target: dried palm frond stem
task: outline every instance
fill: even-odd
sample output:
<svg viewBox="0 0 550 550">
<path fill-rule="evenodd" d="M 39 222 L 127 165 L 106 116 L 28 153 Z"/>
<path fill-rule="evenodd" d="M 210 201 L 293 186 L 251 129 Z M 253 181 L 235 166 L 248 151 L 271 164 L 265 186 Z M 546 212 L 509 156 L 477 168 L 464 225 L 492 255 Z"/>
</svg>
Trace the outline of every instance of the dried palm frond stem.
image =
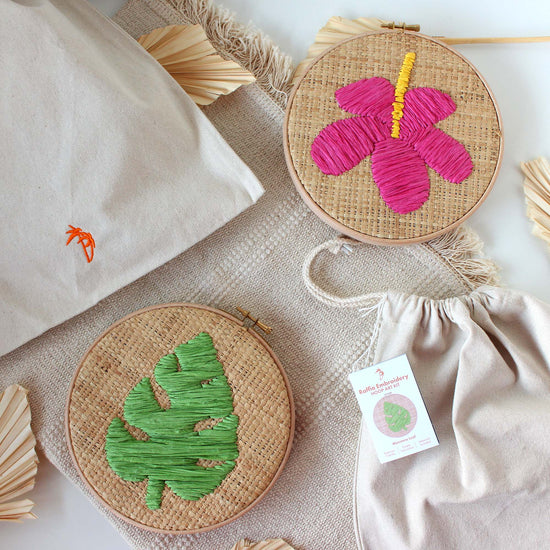
<svg viewBox="0 0 550 550">
<path fill-rule="evenodd" d="M 524 190 L 527 208 L 526 209 L 527 216 L 534 222 L 532 233 L 536 236 L 542 239 L 550 246 L 550 164 L 547 159 L 541 157 L 529 162 L 521 163 L 521 168 L 525 176 L 524 185 Z"/>
<path fill-rule="evenodd" d="M 294 550 L 291 546 L 281 539 L 271 539 L 256 543 L 243 539 L 237 543 L 231 550 Z"/>
<path fill-rule="evenodd" d="M 19 521 L 37 517 L 30 512 L 34 505 L 30 499 L 14 500 L 31 490 L 34 486 L 38 460 L 35 450 L 36 441 L 31 429 L 31 414 L 27 396 L 27 390 L 18 385 L 11 385 L 0 396 L 0 521 Z"/>
</svg>

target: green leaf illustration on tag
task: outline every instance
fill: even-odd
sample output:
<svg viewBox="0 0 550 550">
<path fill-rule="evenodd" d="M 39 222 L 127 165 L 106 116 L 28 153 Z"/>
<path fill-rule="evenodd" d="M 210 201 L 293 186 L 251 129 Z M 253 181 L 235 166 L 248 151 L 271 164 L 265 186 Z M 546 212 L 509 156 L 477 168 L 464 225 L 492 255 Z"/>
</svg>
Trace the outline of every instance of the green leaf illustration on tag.
<svg viewBox="0 0 550 550">
<path fill-rule="evenodd" d="M 106 435 L 106 449 L 107 461 L 116 474 L 126 481 L 139 482 L 148 479 L 146 505 L 152 510 L 160 508 L 165 483 L 178 496 L 186 500 L 197 500 L 214 491 L 234 467 L 238 456 L 237 439 L 238 418 L 233 412 L 232 392 L 221 364 L 217 359 L 217 352 L 209 334 L 201 333 L 196 337 L 178 346 L 173 353 L 163 356 L 158 362 L 154 371 L 154 377 L 159 386 L 165 390 L 170 400 L 170 408 L 164 409 L 159 405 L 152 388 L 150 378 L 143 378 L 129 393 L 124 404 L 124 417 L 127 423 L 143 431 L 149 438 L 145 440 L 135 439 L 118 416 L 112 420 Z M 209 419 L 221 419 L 216 425 L 205 429 L 196 428 L 197 423 Z M 215 465 L 199 465 L 198 460 L 217 461 Z"/>
<path fill-rule="evenodd" d="M 407 429 L 407 427 L 411 422 L 411 417 L 410 412 L 405 408 L 392 402 L 384 402 L 384 411 L 386 423 L 391 431 L 396 432 Z"/>
</svg>

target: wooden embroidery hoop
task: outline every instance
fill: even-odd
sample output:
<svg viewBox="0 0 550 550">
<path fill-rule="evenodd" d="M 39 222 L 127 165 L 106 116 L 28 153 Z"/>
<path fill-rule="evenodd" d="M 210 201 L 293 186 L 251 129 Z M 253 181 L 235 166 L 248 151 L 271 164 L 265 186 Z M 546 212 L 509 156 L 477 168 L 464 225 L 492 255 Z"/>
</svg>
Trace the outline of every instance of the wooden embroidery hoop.
<svg viewBox="0 0 550 550">
<path fill-rule="evenodd" d="M 291 389 L 285 372 L 271 348 L 255 330 L 228 313 L 206 306 L 184 303 L 149 307 L 128 315 L 111 326 L 94 342 L 81 361 L 70 386 L 65 415 L 66 436 L 70 453 L 79 474 L 87 486 L 108 509 L 126 521 L 145 530 L 169 534 L 191 534 L 210 530 L 235 520 L 259 502 L 271 488 L 280 474 L 289 456 L 294 432 L 295 418 Z M 123 417 L 123 402 L 129 391 L 145 376 L 150 376 L 159 402 L 164 408 L 169 405 L 168 398 L 154 382 L 153 369 L 159 358 L 202 331 L 208 332 L 212 337 L 225 373 L 232 388 L 235 412 L 239 417 L 238 439 L 239 455 L 234 469 L 214 492 L 197 501 L 184 501 L 165 486 L 161 508 L 152 512 L 145 506 L 146 481 L 136 483 L 124 481 L 110 469 L 105 456 L 105 436 L 108 425 L 115 416 Z M 139 437 L 139 430 L 129 428 L 132 434 Z"/>
<path fill-rule="evenodd" d="M 501 116 L 493 95 L 484 79 L 466 58 L 448 46 L 430 37 L 414 32 L 390 30 L 362 34 L 348 39 L 331 48 L 315 59 L 293 89 L 287 107 L 284 126 L 284 145 L 286 161 L 295 186 L 306 203 L 322 220 L 343 233 L 360 241 L 378 244 L 407 244 L 425 241 L 449 231 L 460 224 L 478 208 L 492 188 L 500 166 L 503 146 Z M 312 160 L 310 153 L 311 143 L 322 129 L 336 120 L 353 116 L 340 109 L 333 95 L 337 89 L 360 79 L 378 76 L 386 78 L 395 85 L 404 56 L 409 51 L 416 53 L 416 60 L 411 76 L 410 87 L 432 87 L 450 94 L 457 105 L 457 112 L 435 125 L 465 145 L 475 165 L 472 174 L 461 184 L 450 183 L 430 169 L 430 198 L 419 210 L 403 216 L 394 212 L 383 202 L 370 170 L 370 157 L 342 176 L 328 176 L 322 173 Z"/>
</svg>

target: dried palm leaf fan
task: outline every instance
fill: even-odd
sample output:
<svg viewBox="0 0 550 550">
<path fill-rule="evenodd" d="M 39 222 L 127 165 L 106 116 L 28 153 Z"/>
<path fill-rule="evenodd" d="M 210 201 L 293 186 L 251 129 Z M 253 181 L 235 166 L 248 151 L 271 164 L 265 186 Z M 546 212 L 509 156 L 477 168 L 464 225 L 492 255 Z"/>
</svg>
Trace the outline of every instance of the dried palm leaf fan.
<svg viewBox="0 0 550 550">
<path fill-rule="evenodd" d="M 381 244 L 406 244 L 428 240 L 449 231 L 469 217 L 487 196 L 497 175 L 502 153 L 502 133 L 500 115 L 493 96 L 483 78 L 463 56 L 438 40 L 404 29 L 394 30 L 398 25 L 370 19 L 352 21 L 332 17 L 318 35 L 318 45 L 311 50 L 313 55 L 324 49 L 298 78 L 288 103 L 284 131 L 285 155 L 292 179 L 305 202 L 322 220 L 354 239 Z"/>
<path fill-rule="evenodd" d="M 17 385 L 11 385 L 0 396 L 0 521 L 12 521 L 19 522 L 23 519 L 29 519 L 37 517 L 30 512 L 34 505 L 30 499 L 14 500 L 31 490 L 34 486 L 38 460 L 35 451 L 36 441 L 30 427 L 31 417 L 30 407 L 27 398 L 27 390 Z"/>
<path fill-rule="evenodd" d="M 532 161 L 521 164 L 521 168 L 525 176 L 524 185 L 524 189 L 527 208 L 526 210 L 527 216 L 534 222 L 532 233 L 546 242 L 550 248 L 550 164 L 547 159 L 541 157 Z"/>
<path fill-rule="evenodd" d="M 293 75 L 292 82 L 293 85 L 297 83 L 305 73 L 307 68 L 315 59 L 329 48 L 353 36 L 370 31 L 378 31 L 383 29 L 390 22 L 376 18 L 360 18 L 353 20 L 337 16 L 333 16 L 327 22 L 325 26 L 320 29 L 316 35 L 314 43 L 309 47 L 306 58 L 298 64 Z"/>
<path fill-rule="evenodd" d="M 246 540 L 242 540 L 237 543 L 231 550 L 294 550 L 291 546 L 281 539 L 270 539 L 260 542 L 256 543 Z"/>
<path fill-rule="evenodd" d="M 156 29 L 149 33 L 140 37 L 138 41 L 170 74 L 198 105 L 207 105 L 213 102 L 221 95 L 229 94 L 241 86 L 255 81 L 254 76 L 235 62 L 221 58 L 208 39 L 201 25 L 173 25 Z"/>
</svg>

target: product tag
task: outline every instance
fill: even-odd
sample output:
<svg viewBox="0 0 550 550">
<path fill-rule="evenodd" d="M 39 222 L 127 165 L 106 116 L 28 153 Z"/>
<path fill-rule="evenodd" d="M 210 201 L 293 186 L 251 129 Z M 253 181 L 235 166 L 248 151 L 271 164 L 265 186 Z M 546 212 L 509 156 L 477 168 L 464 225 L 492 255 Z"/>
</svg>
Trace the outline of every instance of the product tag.
<svg viewBox="0 0 550 550">
<path fill-rule="evenodd" d="M 392 359 L 350 374 L 349 378 L 354 390 L 381 464 L 440 445 L 406 355 L 402 355 Z"/>
</svg>

